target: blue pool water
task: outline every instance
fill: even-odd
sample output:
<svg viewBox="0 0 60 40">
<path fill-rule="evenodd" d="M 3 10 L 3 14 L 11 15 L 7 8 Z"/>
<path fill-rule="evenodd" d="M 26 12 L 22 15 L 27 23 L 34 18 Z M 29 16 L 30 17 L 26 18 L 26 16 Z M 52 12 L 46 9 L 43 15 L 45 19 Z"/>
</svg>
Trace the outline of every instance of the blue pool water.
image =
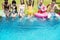
<svg viewBox="0 0 60 40">
<path fill-rule="evenodd" d="M 9 18 L 9 20 L 6 20 L 6 18 L 2 18 L 2 20 L 0 20 L 0 40 L 60 40 L 60 20 L 44 20 L 46 21 L 39 20 L 35 18 L 34 18 L 31 20 L 25 18 L 22 20 L 21 20 L 18 18 L 17 18 L 14 20 L 11 19 L 13 18 Z"/>
</svg>

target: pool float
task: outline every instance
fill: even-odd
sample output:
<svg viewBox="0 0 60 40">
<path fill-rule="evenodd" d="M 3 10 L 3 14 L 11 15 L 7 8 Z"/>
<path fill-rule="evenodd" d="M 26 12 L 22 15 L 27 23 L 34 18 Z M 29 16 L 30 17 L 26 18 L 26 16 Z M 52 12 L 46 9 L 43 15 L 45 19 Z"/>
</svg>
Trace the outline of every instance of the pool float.
<svg viewBox="0 0 60 40">
<path fill-rule="evenodd" d="M 60 13 L 59 11 L 57 15 L 60 20 Z"/>
<path fill-rule="evenodd" d="M 59 17 L 60 16 L 60 12 L 58 12 Z"/>
<path fill-rule="evenodd" d="M 48 16 L 47 11 L 46 13 L 47 8 L 43 5 L 39 7 L 38 13 L 35 14 L 35 17 L 40 18 L 47 18 Z"/>
<path fill-rule="evenodd" d="M 41 13 L 37 13 L 36 12 L 35 17 L 40 18 L 47 18 L 48 17 L 47 13 L 39 14 Z"/>
</svg>

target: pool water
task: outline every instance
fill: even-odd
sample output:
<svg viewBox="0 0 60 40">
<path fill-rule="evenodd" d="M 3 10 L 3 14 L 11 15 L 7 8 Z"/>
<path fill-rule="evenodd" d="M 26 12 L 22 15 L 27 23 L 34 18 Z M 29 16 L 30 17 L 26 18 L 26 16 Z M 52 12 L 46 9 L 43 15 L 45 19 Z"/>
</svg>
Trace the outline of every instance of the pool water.
<svg viewBox="0 0 60 40">
<path fill-rule="evenodd" d="M 30 20 L 25 18 L 22 20 L 21 20 L 18 18 L 17 18 L 14 20 L 11 19 L 13 18 L 9 18 L 9 20 L 6 20 L 6 18 L 2 18 L 2 20 L 0 20 L 0 40 L 60 40 L 60 20 L 47 20 L 43 21 L 39 19 L 39 20 L 35 18 L 33 18 Z"/>
</svg>

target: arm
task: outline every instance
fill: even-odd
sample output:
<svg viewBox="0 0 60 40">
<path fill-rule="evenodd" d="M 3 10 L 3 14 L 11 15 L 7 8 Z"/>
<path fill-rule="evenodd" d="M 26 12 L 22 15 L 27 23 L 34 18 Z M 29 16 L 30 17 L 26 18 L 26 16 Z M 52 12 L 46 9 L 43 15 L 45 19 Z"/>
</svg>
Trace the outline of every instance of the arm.
<svg viewBox="0 0 60 40">
<path fill-rule="evenodd" d="M 4 11 L 4 3 L 2 3 L 2 8 Z"/>
<path fill-rule="evenodd" d="M 47 9 L 51 4 L 51 3 L 47 5 Z"/>
<path fill-rule="evenodd" d="M 18 16 L 20 13 L 20 5 L 18 5 Z"/>
<path fill-rule="evenodd" d="M 28 1 L 26 0 L 26 6 L 28 6 Z"/>
<path fill-rule="evenodd" d="M 34 5 L 34 0 L 33 0 L 32 5 L 33 7 Z"/>
<path fill-rule="evenodd" d="M 11 4 L 9 4 L 9 11 L 11 11 Z"/>
<path fill-rule="evenodd" d="M 26 0 L 26 5 L 25 3 L 26 10 L 28 7 L 28 0 Z"/>
<path fill-rule="evenodd" d="M 60 9 L 57 4 L 56 7 L 59 11 Z"/>
</svg>

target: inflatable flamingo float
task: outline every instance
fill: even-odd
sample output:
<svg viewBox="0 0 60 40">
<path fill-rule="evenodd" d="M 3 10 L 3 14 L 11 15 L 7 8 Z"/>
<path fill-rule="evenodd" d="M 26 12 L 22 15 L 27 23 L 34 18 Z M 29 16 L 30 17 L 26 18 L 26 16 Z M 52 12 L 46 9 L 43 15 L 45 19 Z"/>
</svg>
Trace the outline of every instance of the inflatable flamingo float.
<svg viewBox="0 0 60 40">
<path fill-rule="evenodd" d="M 38 11 L 35 15 L 35 17 L 40 18 L 47 18 L 48 16 L 47 11 L 46 13 L 47 9 L 45 5 L 44 7 L 43 3 L 41 6 L 38 6 Z"/>
</svg>

